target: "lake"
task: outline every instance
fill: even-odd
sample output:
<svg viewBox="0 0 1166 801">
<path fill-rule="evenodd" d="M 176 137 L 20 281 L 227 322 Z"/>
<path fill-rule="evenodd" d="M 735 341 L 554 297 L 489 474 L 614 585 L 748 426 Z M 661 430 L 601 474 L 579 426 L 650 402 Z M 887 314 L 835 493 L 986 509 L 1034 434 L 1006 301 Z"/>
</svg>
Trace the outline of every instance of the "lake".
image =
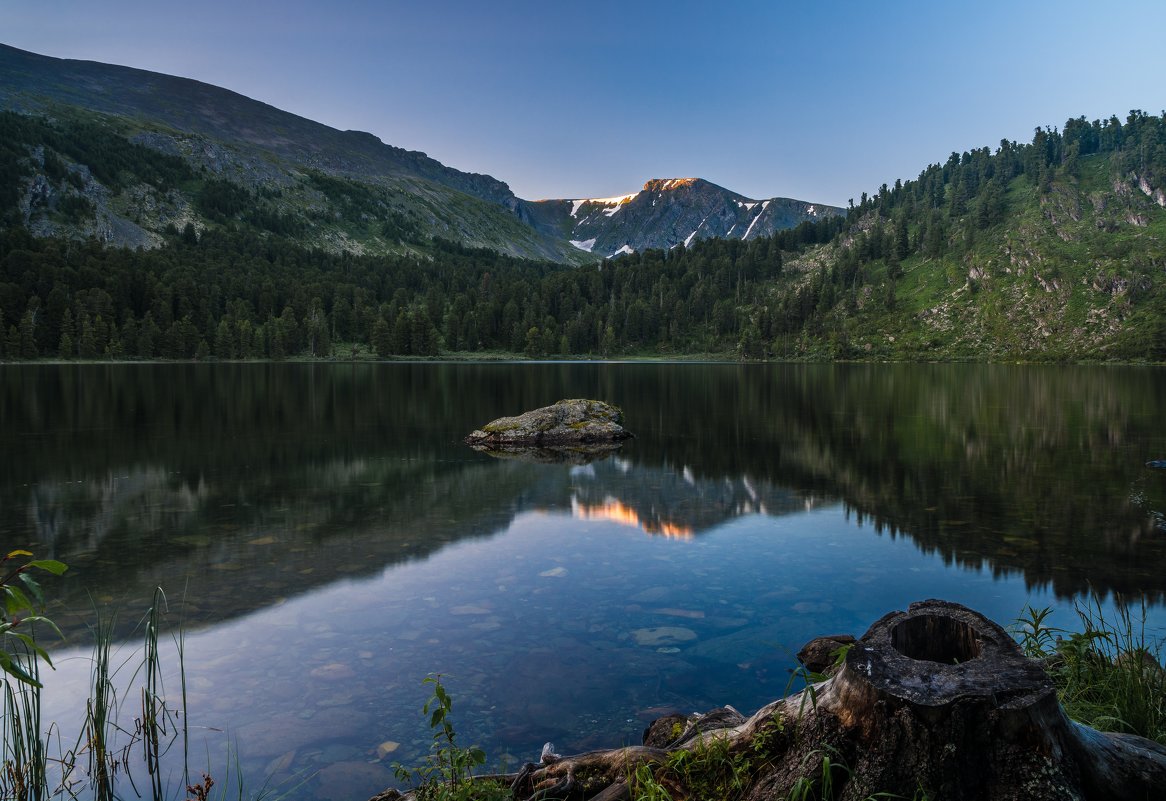
<svg viewBox="0 0 1166 801">
<path fill-rule="evenodd" d="M 1146 460 L 1166 458 L 1166 371 L 1160 368 L 949 365 L 745 365 L 686 363 L 0 365 L 0 544 L 68 562 L 68 576 L 44 581 L 65 640 L 51 645 L 57 669 L 46 677 L 45 718 L 74 731 L 89 681 L 94 610 L 113 621 L 124 713 L 133 717 L 142 617 L 157 586 L 168 599 L 166 696 L 182 706 L 173 636 L 182 632 L 192 770 L 305 799 L 360 799 L 394 783 L 390 763 L 419 764 L 430 743 L 422 678 L 439 672 L 454 700 L 453 720 L 462 744 L 483 746 L 493 767 L 535 760 L 545 740 L 564 753 L 635 742 L 654 716 L 730 704 L 747 713 L 787 691 L 798 647 L 815 635 L 859 634 L 885 613 L 933 596 L 968 604 L 1007 627 L 1029 606 L 1054 608 L 1052 624 L 1074 628 L 1076 604 L 1126 605 L 1157 635 L 1166 630 L 1166 471 L 1146 468 Z M 460 438 L 484 422 L 569 397 L 592 397 L 620 405 L 634 438 L 611 457 L 586 464 L 548 464 L 490 457 L 467 448 Z"/>
</svg>

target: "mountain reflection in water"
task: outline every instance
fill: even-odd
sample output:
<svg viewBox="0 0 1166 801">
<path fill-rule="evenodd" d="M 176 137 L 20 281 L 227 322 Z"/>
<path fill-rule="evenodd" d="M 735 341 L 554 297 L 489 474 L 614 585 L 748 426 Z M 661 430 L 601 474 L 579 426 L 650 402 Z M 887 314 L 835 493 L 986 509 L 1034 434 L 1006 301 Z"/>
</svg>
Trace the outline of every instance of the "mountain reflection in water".
<svg viewBox="0 0 1166 801">
<path fill-rule="evenodd" d="M 618 519 L 668 536 L 693 537 L 741 514 L 780 515 L 839 500 L 877 531 L 905 537 L 950 563 L 1022 575 L 1027 585 L 1070 597 L 1093 590 L 1160 600 L 1166 587 L 1162 515 L 1166 473 L 1145 468 L 1146 457 L 1166 453 L 1159 413 L 1166 373 L 1156 368 L 1054 368 L 952 365 L 836 366 L 647 364 L 439 365 L 127 365 L 0 367 L 0 443 L 8 457 L 0 466 L 0 534 L 5 542 L 71 563 L 74 576 L 65 583 L 64 623 L 81 627 L 94 596 L 137 608 L 155 586 L 191 583 L 200 589 L 185 612 L 194 624 L 227 619 L 338 579 L 379 573 L 393 564 L 425 557 L 458 540 L 495 535 L 526 509 L 560 510 L 585 518 Z M 472 451 L 458 441 L 478 421 L 570 396 L 596 396 L 619 403 L 638 434 L 616 457 L 581 466 L 499 462 Z"/>
<path fill-rule="evenodd" d="M 0 540 L 70 564 L 66 578 L 45 583 L 67 640 L 57 644 L 45 719 L 60 720 L 84 706 L 93 609 L 114 610 L 123 650 L 137 652 L 135 625 L 158 585 L 185 626 L 189 709 L 213 774 L 236 762 L 250 780 L 292 790 L 295 801 L 323 800 L 343 782 L 345 797 L 369 797 L 393 781 L 385 758 L 416 765 L 428 751 L 419 681 L 430 671 L 450 676 L 460 737 L 515 765 L 532 757 L 548 738 L 568 752 L 632 742 L 661 709 L 755 708 L 787 690 L 793 652 L 813 635 L 862 631 L 883 613 L 928 596 L 964 602 L 1006 624 L 1027 604 L 1057 606 L 1056 625 L 1072 626 L 1072 605 L 1094 592 L 1120 604 L 1147 600 L 1152 632 L 1160 630 L 1166 581 L 1166 472 L 1144 466 L 1166 452 L 1160 412 L 1166 375 L 1161 369 L 903 365 L 823 366 L 674 364 L 0 365 Z M 605 459 L 498 459 L 469 449 L 460 439 L 481 422 L 566 398 L 593 397 L 617 403 L 637 437 Z"/>
</svg>

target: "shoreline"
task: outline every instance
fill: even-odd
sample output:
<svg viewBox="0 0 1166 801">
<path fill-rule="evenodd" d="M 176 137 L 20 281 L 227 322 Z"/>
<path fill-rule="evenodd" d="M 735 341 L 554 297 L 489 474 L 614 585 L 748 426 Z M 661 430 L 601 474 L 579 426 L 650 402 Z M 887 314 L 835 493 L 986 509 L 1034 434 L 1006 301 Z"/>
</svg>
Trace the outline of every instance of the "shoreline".
<svg viewBox="0 0 1166 801">
<path fill-rule="evenodd" d="M 1089 367 L 1164 367 L 1166 362 L 1109 360 L 941 359 L 830 359 L 800 358 L 744 359 L 726 354 L 711 353 L 658 355 L 633 354 L 607 357 L 567 356 L 531 358 L 518 353 L 492 352 L 452 352 L 433 356 L 379 356 L 363 353 L 354 357 L 334 356 L 316 357 L 298 356 L 281 359 L 262 358 L 240 359 L 112 359 L 78 359 L 42 358 L 32 359 L 0 359 L 0 367 L 19 366 L 115 365 L 240 364 L 387 364 L 391 363 L 472 364 L 722 364 L 747 365 L 965 365 Z"/>
</svg>

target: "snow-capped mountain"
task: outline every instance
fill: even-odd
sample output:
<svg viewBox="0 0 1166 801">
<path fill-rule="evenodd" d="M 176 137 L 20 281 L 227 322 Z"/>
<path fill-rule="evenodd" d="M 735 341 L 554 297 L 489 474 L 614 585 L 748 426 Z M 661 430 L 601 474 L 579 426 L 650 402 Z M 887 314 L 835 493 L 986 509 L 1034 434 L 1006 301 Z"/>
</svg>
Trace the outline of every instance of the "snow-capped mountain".
<svg viewBox="0 0 1166 801">
<path fill-rule="evenodd" d="M 0 220 L 15 218 L 37 235 L 96 240 L 122 247 L 160 248 L 169 232 L 190 224 L 196 232 L 220 225 L 244 226 L 262 236 L 287 237 L 309 247 L 365 254 L 427 252 L 434 237 L 521 257 L 577 264 L 646 248 L 666 248 L 711 237 L 754 238 L 841 210 L 832 207 L 779 198 L 757 202 L 700 179 L 652 180 L 639 192 L 617 198 L 538 201 L 521 200 L 498 178 L 455 170 L 422 153 L 387 145 L 369 133 L 337 130 L 224 89 L 196 81 L 120 66 L 42 56 L 0 44 L 0 112 L 15 112 L 6 143 L 16 156 L 20 181 L 12 208 L 0 208 Z M 180 159 L 184 166 L 169 162 L 173 180 L 162 180 L 150 164 L 159 159 Z"/>
<path fill-rule="evenodd" d="M 717 237 L 747 240 L 770 235 L 778 230 L 793 227 L 802 222 L 840 214 L 844 211 L 837 207 L 786 198 L 751 199 L 699 178 L 649 179 L 640 191 L 617 197 L 534 201 L 527 206 L 540 227 L 559 231 L 577 248 L 603 258 L 651 248 L 671 248 L 681 244 L 687 246 L 698 240 Z"/>
</svg>

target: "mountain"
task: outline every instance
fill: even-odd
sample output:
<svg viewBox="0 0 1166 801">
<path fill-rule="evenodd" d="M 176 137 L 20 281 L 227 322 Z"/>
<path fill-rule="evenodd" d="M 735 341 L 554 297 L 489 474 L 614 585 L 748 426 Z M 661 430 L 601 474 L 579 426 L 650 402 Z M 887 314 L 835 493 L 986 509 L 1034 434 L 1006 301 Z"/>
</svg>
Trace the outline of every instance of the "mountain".
<svg viewBox="0 0 1166 801">
<path fill-rule="evenodd" d="M 777 199 L 754 201 L 699 179 L 652 180 L 639 192 L 618 198 L 524 202 L 494 179 L 452 171 L 423 155 L 385 146 L 367 134 L 336 131 L 214 87 L 133 70 L 39 57 L 6 48 L 0 56 L 0 357 L 273 358 L 329 355 L 333 341 L 380 355 L 432 356 L 444 351 L 545 355 L 730 354 L 744 358 L 934 360 L 1166 360 L 1166 118 L 1134 110 L 1123 120 L 1069 119 L 1061 129 L 1037 128 L 1031 141 L 974 149 L 927 166 L 916 179 L 884 186 L 845 211 Z M 599 270 L 573 269 L 619 253 Z"/>
<path fill-rule="evenodd" d="M 776 231 L 843 213 L 841 208 L 785 198 L 753 200 L 699 178 L 650 179 L 639 192 L 613 198 L 536 201 L 530 204 L 532 219 L 545 230 L 556 230 L 582 251 L 608 257 L 651 249 L 668 249 L 682 243 L 686 246 L 703 239 L 722 238 L 746 240 L 769 236 Z"/>
<path fill-rule="evenodd" d="M 609 208 L 602 200 L 529 202 L 516 197 L 507 184 L 491 176 L 457 171 L 421 153 L 387 145 L 370 133 L 337 130 L 203 82 L 119 66 L 47 57 L 0 45 L 0 108 L 45 120 L 48 127 L 7 126 L 8 179 L 24 186 L 3 205 L 19 207 L 18 222 L 38 235 L 98 239 L 114 246 L 160 247 L 168 229 L 238 224 L 336 253 L 429 253 L 426 243 L 436 237 L 509 255 L 579 264 L 618 252 L 673 245 L 711 236 L 754 236 L 838 210 L 780 199 L 757 203 L 703 181 L 653 181 L 625 202 Z M 158 155 L 180 159 L 189 171 L 169 169 L 169 180 L 158 181 Z M 101 148 L 91 146 L 95 134 L 105 141 Z"/>
<path fill-rule="evenodd" d="M 417 251 L 422 238 L 436 236 L 517 256 L 579 262 L 576 249 L 535 229 L 524 220 L 524 206 L 506 184 L 490 176 L 460 172 L 420 153 L 386 145 L 369 133 L 333 129 L 221 88 L 187 79 L 102 63 L 51 58 L 0 45 L 0 109 L 48 117 L 60 142 L 70 183 L 45 177 L 42 155 L 24 168 L 34 174 L 33 186 L 21 202 L 25 224 L 43 235 L 93 235 L 111 244 L 151 247 L 160 245 L 166 225 L 191 223 L 200 231 L 213 221 L 199 209 L 198 195 L 212 180 L 228 183 L 253 215 L 281 219 L 282 225 L 256 227 L 284 236 L 294 229 L 295 238 L 311 246 L 356 253 Z M 149 180 L 150 174 L 138 174 L 122 188 L 91 180 L 107 163 L 137 146 L 184 161 L 193 171 L 183 186 Z M 53 216 L 60 204 L 93 206 L 88 224 L 69 225 L 67 220 L 36 219 Z M 98 153 L 73 140 L 87 138 L 96 127 L 110 142 Z M 35 139 L 22 143 L 41 155 L 46 141 Z M 241 209 L 228 217 L 245 222 Z"/>
</svg>

